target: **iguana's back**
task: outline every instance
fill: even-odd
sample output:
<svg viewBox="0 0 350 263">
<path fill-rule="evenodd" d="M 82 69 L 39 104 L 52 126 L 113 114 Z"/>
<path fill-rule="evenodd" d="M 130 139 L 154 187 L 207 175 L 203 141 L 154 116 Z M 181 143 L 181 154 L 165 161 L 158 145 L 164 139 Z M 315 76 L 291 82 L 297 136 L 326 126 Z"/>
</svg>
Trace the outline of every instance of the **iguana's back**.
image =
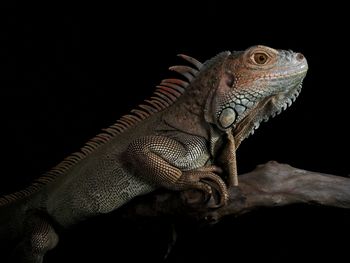
<svg viewBox="0 0 350 263">
<path fill-rule="evenodd" d="M 152 183 L 138 176 L 135 176 L 134 172 L 127 164 L 125 153 L 128 146 L 135 138 L 151 135 L 155 133 L 155 129 L 159 126 L 159 114 L 154 114 L 144 122 L 141 122 L 130 128 L 127 132 L 116 135 L 113 139 L 102 145 L 86 157 L 73 166 L 62 176 L 56 178 L 56 180 L 46 186 L 38 193 L 38 197 L 43 199 L 44 206 L 52 217 L 61 225 L 66 226 L 76 222 L 100 213 L 107 213 L 118 208 L 135 197 L 152 191 L 155 187 Z"/>
</svg>

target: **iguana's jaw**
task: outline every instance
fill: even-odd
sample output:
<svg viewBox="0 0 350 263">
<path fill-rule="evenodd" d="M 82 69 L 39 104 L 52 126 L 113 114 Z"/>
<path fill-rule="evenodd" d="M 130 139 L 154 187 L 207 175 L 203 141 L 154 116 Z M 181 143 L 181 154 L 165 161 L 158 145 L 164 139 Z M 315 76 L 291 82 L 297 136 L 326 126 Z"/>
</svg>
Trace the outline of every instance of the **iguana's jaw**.
<svg viewBox="0 0 350 263">
<path fill-rule="evenodd" d="M 272 116 L 272 118 L 278 115 L 283 111 L 287 109 L 296 99 L 299 95 L 302 88 L 302 82 L 306 74 L 307 70 L 307 64 L 299 73 L 294 72 L 287 77 L 293 78 L 292 82 L 290 86 L 282 90 L 286 90 L 275 94 L 270 95 L 262 99 L 258 102 L 242 116 L 241 115 L 241 120 L 237 123 L 236 127 L 232 128 L 232 132 L 234 136 L 236 142 L 237 148 L 241 142 L 250 135 L 254 134 L 255 130 L 259 128 L 261 121 L 267 122 Z M 280 77 L 281 79 L 284 77 Z"/>
</svg>

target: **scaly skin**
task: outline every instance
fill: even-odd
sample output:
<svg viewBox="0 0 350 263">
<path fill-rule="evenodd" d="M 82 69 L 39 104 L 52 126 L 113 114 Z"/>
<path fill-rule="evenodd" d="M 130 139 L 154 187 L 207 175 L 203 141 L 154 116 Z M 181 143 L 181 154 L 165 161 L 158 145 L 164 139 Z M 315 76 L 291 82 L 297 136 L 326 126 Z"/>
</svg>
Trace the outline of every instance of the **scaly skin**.
<svg viewBox="0 0 350 263">
<path fill-rule="evenodd" d="M 89 142 L 78 152 L 73 154 L 27 189 L 0 199 L 0 237 L 16 241 L 12 260 L 24 262 L 42 262 L 46 252 L 55 247 L 58 241 L 57 226 L 66 227 L 93 216 L 113 211 L 137 196 L 148 193 L 160 187 L 178 191 L 189 189 L 196 189 L 205 192 L 208 207 L 214 208 L 225 204 L 228 197 L 227 185 L 233 186 L 238 184 L 235 152 L 240 143 L 259 126 L 260 122 L 276 114 L 291 104 L 299 93 L 302 81 L 307 72 L 307 62 L 301 54 L 288 51 L 276 50 L 262 46 L 255 46 L 241 52 L 223 52 L 203 64 L 192 58 L 180 55 L 195 67 L 177 66 L 169 68 L 180 73 L 189 80 L 169 79 L 163 81 L 148 104 L 133 111 L 134 115 L 128 115 Z M 218 201 L 211 197 L 213 188 L 221 195 Z M 221 179 L 222 170 L 227 174 L 227 178 Z"/>
</svg>

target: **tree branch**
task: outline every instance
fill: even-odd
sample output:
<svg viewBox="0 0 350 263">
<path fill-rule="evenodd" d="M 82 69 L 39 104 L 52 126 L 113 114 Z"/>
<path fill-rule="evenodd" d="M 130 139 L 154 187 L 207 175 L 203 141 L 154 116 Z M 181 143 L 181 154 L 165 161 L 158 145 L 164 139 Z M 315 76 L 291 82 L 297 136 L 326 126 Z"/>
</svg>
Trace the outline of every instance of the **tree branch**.
<svg viewBox="0 0 350 263">
<path fill-rule="evenodd" d="M 122 213 L 128 217 L 142 216 L 143 217 L 166 216 L 184 217 L 212 224 L 218 222 L 221 218 L 231 215 L 237 216 L 261 207 L 275 207 L 298 203 L 315 204 L 343 208 L 350 208 L 350 178 L 314 172 L 298 169 L 286 164 L 280 164 L 274 161 L 271 161 L 263 165 L 259 165 L 254 171 L 239 176 L 239 186 L 230 188 L 230 198 L 228 204 L 218 209 L 209 209 L 202 206 L 192 207 L 188 205 L 187 200 L 201 199 L 201 193 L 192 191 L 183 192 L 183 193 L 164 191 L 156 192 L 150 195 L 138 198 L 128 205 Z"/>
</svg>

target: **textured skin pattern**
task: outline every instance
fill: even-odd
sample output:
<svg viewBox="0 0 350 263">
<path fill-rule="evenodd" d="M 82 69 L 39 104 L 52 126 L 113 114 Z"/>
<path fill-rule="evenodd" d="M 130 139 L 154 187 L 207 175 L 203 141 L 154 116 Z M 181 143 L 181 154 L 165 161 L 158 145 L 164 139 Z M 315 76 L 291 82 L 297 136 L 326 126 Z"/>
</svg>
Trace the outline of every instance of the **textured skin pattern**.
<svg viewBox="0 0 350 263">
<path fill-rule="evenodd" d="M 133 141 L 128 148 L 129 158 L 135 158 L 135 154 L 141 159 L 146 158 L 151 154 L 162 157 L 161 158 L 165 161 L 175 167 L 182 170 L 190 170 L 204 166 L 210 156 L 207 150 L 207 143 L 205 139 L 197 136 L 193 136 L 186 134 L 177 133 L 173 132 L 174 133 L 167 133 L 166 136 L 155 136 L 143 137 Z M 197 160 L 201 160 L 201 162 L 197 162 Z"/>
<path fill-rule="evenodd" d="M 191 136 L 187 134 L 177 133 L 169 133 L 168 137 L 160 136 L 151 136 L 141 138 L 132 142 L 128 148 L 127 155 L 136 171 L 136 175 L 139 174 L 154 183 L 172 190 L 179 190 L 196 189 L 211 193 L 210 187 L 205 183 L 199 180 L 208 179 L 216 183 L 219 188 L 224 190 L 227 197 L 225 184 L 219 176 L 212 172 L 208 171 L 204 173 L 203 169 L 200 173 L 195 170 L 203 166 L 209 161 L 209 154 L 206 140 L 197 136 Z"/>
<path fill-rule="evenodd" d="M 10 262 L 31 262 L 36 263 L 43 262 L 43 258 L 46 252 L 54 248 L 57 244 L 59 239 L 54 229 L 48 221 L 42 217 L 34 214 L 27 217 L 25 223 L 23 232 L 25 237 L 22 240 L 16 247 L 13 252 L 10 258 Z"/>
<path fill-rule="evenodd" d="M 128 170 L 125 166 L 121 164 L 119 154 L 111 154 L 109 153 L 98 158 L 93 161 L 89 162 L 82 167 L 77 167 L 77 171 L 71 170 L 78 175 L 71 178 L 68 185 L 65 180 L 52 186 L 52 189 L 49 189 L 50 195 L 47 201 L 47 207 L 49 214 L 53 216 L 60 225 L 67 226 L 74 224 L 86 218 L 93 216 L 110 212 L 118 208 L 138 195 L 145 194 L 155 189 L 154 185 L 145 181 L 142 177 L 135 176 L 133 172 Z"/>
<path fill-rule="evenodd" d="M 234 186 L 238 184 L 236 161 L 236 150 L 242 140 L 254 132 L 261 122 L 278 114 L 292 103 L 298 95 L 307 70 L 307 60 L 299 53 L 277 50 L 262 46 L 254 46 L 244 51 L 234 52 L 222 52 L 203 64 L 194 59 L 184 55 L 179 55 L 193 66 L 174 66 L 169 69 L 181 74 L 188 81 L 177 79 L 164 79 L 157 88 L 153 97 L 108 128 L 91 140 L 79 151 L 72 154 L 26 189 L 0 198 L 0 242 L 10 240 L 16 241 L 14 256 L 18 262 L 37 263 L 42 261 L 46 252 L 55 247 L 59 239 L 51 222 L 64 228 L 93 216 L 113 211 L 138 196 L 146 194 L 160 187 L 175 190 L 195 189 L 206 193 L 202 204 L 211 209 L 224 204 L 228 197 L 227 185 Z"/>
</svg>

